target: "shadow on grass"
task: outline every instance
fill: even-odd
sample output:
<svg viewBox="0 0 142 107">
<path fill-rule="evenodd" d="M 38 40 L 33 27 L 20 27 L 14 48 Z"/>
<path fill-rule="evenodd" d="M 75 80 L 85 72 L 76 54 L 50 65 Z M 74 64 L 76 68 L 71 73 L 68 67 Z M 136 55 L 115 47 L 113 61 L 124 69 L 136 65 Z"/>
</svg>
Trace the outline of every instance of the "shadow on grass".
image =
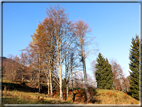
<svg viewBox="0 0 142 107">
<path fill-rule="evenodd" d="M 78 90 L 74 95 L 74 101 L 77 102 L 82 102 L 86 103 L 87 101 L 87 98 L 85 88 L 74 88 L 74 90 Z M 96 95 L 97 97 L 98 92 L 96 91 L 97 90 L 91 87 L 88 87 L 88 91 L 90 95 L 90 98 L 88 100 L 90 103 L 100 103 L 101 101 L 100 100 L 96 100 L 95 97 Z M 71 89 L 71 91 L 72 91 L 72 90 Z"/>
<path fill-rule="evenodd" d="M 2 90 L 4 90 L 5 85 L 6 87 L 6 89 L 10 91 L 14 91 L 14 90 L 26 92 L 38 92 L 38 90 L 34 88 L 29 87 L 24 84 L 12 83 L 7 83 L 3 82 L 2 85 Z"/>
<path fill-rule="evenodd" d="M 93 99 L 92 103 L 95 103 L 100 104 L 101 100 Z"/>
<path fill-rule="evenodd" d="M 132 96 L 132 93 L 131 92 L 127 92 L 128 95 Z"/>
<path fill-rule="evenodd" d="M 95 97 L 101 95 L 95 90 L 97 89 L 92 89 L 94 93 L 93 96 L 94 96 L 91 102 L 91 103 L 95 104 L 94 103 L 100 104 L 101 100 L 96 99 Z"/>
</svg>

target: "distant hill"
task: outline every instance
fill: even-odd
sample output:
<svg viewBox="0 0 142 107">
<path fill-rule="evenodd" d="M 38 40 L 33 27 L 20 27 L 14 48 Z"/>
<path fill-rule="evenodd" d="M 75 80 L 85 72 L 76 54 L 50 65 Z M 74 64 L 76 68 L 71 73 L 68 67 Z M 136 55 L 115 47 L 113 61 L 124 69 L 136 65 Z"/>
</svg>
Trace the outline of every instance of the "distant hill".
<svg viewBox="0 0 142 107">
<path fill-rule="evenodd" d="M 11 59 L 4 57 L 0 57 L 2 61 L 0 62 L 2 62 L 2 66 L 3 66 L 5 70 L 3 70 L 3 73 L 7 72 L 6 71 L 7 66 L 10 65 L 15 64 L 13 65 L 20 66 L 20 63 L 17 62 Z M 1 67 L 1 63 L 0 65 Z"/>
<path fill-rule="evenodd" d="M 8 59 L 5 57 L 0 57 L 0 58 L 4 59 Z"/>
<path fill-rule="evenodd" d="M 29 73 L 28 75 L 29 72 L 22 70 L 21 65 L 21 64 L 11 59 L 5 57 L 1 57 L 3 70 L 2 69 L 2 73 L 3 77 L 8 78 L 6 79 L 19 78 L 17 79 L 22 78 L 22 75 L 25 76 L 23 78 L 25 79 L 29 79 L 30 75 Z M 17 74 L 16 72 L 16 76 L 14 78 L 13 74 L 14 76 L 15 74 L 12 73 L 15 72 L 16 69 Z M 24 69 L 28 69 L 27 65 L 26 67 L 25 65 Z"/>
<path fill-rule="evenodd" d="M 0 65 L 1 67 L 1 62 L 6 60 L 8 58 L 4 57 L 0 57 Z"/>
<path fill-rule="evenodd" d="M 2 61 L 3 63 L 9 60 L 12 60 L 5 57 L 0 57 L 0 61 L 1 59 L 0 64 L 0 66 Z"/>
<path fill-rule="evenodd" d="M 12 60 L 5 57 L 0 57 L 0 70 L 2 65 L 4 67 L 5 66 L 7 61 L 11 62 L 9 61 Z"/>
<path fill-rule="evenodd" d="M 5 68 L 6 68 L 7 64 L 6 64 L 8 61 L 8 64 L 12 64 L 14 61 L 11 59 L 4 57 L 0 57 L 0 61 L 1 59 L 0 64 L 0 69 L 1 67 L 1 66 Z M 4 69 L 2 73 L 5 73 L 6 71 Z M 2 63 L 2 64 L 1 65 L 1 63 Z"/>
<path fill-rule="evenodd" d="M 0 60 L 0 65 L 1 67 L 1 63 L 2 61 L 2 66 L 5 66 L 5 63 L 8 61 L 12 63 L 13 62 L 15 62 L 13 60 L 5 57 L 0 57 L 1 61 Z"/>
</svg>

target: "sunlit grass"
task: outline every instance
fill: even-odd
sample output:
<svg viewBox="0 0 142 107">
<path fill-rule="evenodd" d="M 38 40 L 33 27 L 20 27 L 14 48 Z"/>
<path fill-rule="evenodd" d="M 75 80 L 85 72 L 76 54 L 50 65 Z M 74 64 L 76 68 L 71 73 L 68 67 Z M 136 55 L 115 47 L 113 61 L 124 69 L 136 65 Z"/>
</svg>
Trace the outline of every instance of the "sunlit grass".
<svg viewBox="0 0 142 107">
<path fill-rule="evenodd" d="M 48 96 L 43 94 L 38 93 L 34 93 L 28 92 L 29 93 L 25 92 L 13 91 L 5 91 L 4 89 L 3 94 L 3 104 L 71 104 L 71 102 L 69 101 L 62 101 L 57 98 L 46 97 Z"/>
<path fill-rule="evenodd" d="M 11 80 L 5 79 L 7 78 L 2 78 L 2 82 L 9 83 L 11 83 Z"/>
<path fill-rule="evenodd" d="M 125 93 L 121 91 L 112 90 L 102 89 L 96 89 L 97 93 L 96 96 L 94 96 L 98 101 L 95 102 L 95 104 L 139 104 L 139 101 L 133 98 Z"/>
<path fill-rule="evenodd" d="M 72 100 L 72 93 L 70 93 L 70 94 L 66 101 L 65 100 L 61 101 L 59 98 L 59 93 L 54 97 L 48 96 L 47 94 L 41 93 L 26 92 L 24 92 L 23 87 L 20 91 L 14 90 L 9 90 L 4 88 L 3 93 L 3 104 L 71 104 Z M 139 104 L 139 101 L 133 98 L 125 93 L 121 91 L 112 90 L 102 89 L 96 89 L 96 93 L 94 96 L 95 102 L 94 100 L 93 104 Z M 3 82 L 8 83 L 20 84 L 21 83 L 12 82 L 6 79 L 3 79 Z M 74 92 L 80 91 L 83 89 L 79 88 L 76 88 L 75 90 L 74 88 Z M 79 104 L 82 102 L 75 102 L 75 104 Z M 13 84 L 8 84 L 6 85 L 10 86 Z M 94 90 L 95 92 L 95 89 L 93 89 Z"/>
</svg>

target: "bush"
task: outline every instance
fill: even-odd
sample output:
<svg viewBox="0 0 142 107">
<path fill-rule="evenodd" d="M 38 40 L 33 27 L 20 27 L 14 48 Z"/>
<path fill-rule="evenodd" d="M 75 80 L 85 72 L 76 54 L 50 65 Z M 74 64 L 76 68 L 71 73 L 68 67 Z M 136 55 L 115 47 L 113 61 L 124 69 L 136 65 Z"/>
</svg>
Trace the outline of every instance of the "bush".
<svg viewBox="0 0 142 107">
<path fill-rule="evenodd" d="M 90 95 L 90 98 L 87 100 L 86 91 L 85 89 L 77 88 L 74 89 L 76 94 L 75 98 L 76 97 L 79 97 L 78 101 L 81 101 L 86 102 L 86 101 L 89 102 L 92 102 L 93 101 L 93 97 L 96 93 L 96 90 L 91 87 L 88 87 L 88 91 Z M 79 100 L 79 99 L 80 99 L 81 100 Z"/>
<path fill-rule="evenodd" d="M 96 94 L 96 90 L 91 87 L 89 87 L 88 90 L 90 95 L 93 96 Z"/>
<path fill-rule="evenodd" d="M 59 94 L 56 96 L 60 96 L 60 92 Z"/>
</svg>

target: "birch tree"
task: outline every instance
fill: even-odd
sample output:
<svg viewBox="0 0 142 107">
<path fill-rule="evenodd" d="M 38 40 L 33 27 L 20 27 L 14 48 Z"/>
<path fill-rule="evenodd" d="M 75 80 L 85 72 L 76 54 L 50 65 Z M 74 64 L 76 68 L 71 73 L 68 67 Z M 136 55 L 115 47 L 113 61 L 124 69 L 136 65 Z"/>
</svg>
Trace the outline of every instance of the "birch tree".
<svg viewBox="0 0 142 107">
<path fill-rule="evenodd" d="M 87 55 L 86 51 L 85 53 L 86 39 L 86 34 L 92 31 L 91 30 L 89 27 L 89 25 L 84 22 L 85 21 L 80 20 L 76 22 L 75 23 L 75 33 L 78 41 L 77 46 L 78 44 L 78 50 L 81 57 L 81 61 L 83 65 L 83 71 L 84 75 L 85 87 L 87 99 L 90 97 L 89 93 L 88 92 L 87 79 L 86 70 L 86 66 L 85 59 Z"/>
<path fill-rule="evenodd" d="M 60 99 L 64 100 L 63 99 L 62 84 L 62 67 L 63 59 L 64 61 L 66 55 L 66 51 L 67 47 L 69 47 L 71 43 L 72 40 L 71 39 L 72 31 L 71 33 L 72 29 L 72 25 L 71 21 L 68 20 L 68 16 L 69 15 L 65 14 L 65 9 L 61 8 L 59 5 L 54 7 L 49 6 L 51 7 L 46 11 L 49 18 L 51 18 L 54 22 L 54 31 L 56 43 L 56 50 L 57 66 L 60 84 Z M 66 46 L 66 47 L 63 46 L 67 45 Z M 67 38 L 69 39 L 66 39 Z"/>
</svg>

